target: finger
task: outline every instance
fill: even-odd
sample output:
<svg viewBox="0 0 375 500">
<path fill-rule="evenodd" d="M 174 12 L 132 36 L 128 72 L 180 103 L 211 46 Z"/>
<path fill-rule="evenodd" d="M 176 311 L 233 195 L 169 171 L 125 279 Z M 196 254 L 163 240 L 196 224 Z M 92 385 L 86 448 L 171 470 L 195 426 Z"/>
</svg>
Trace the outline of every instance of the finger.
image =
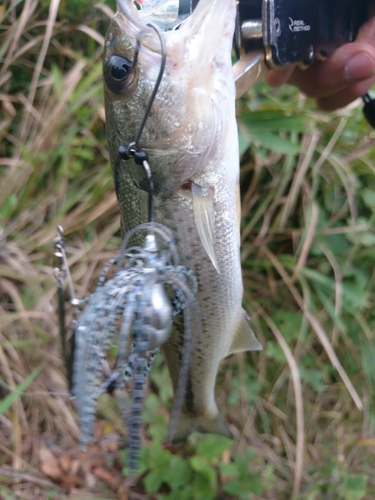
<svg viewBox="0 0 375 500">
<path fill-rule="evenodd" d="M 308 96 L 320 99 L 336 94 L 340 94 L 346 88 L 357 82 L 365 81 L 372 77 L 375 72 L 375 16 L 365 23 L 359 30 L 355 43 L 346 44 L 335 51 L 333 55 L 324 62 L 317 61 L 312 67 L 305 72 L 298 69 L 293 73 L 289 82 L 300 87 Z M 355 91 L 352 95 L 356 95 Z M 342 96 L 337 100 L 341 100 Z"/>
<path fill-rule="evenodd" d="M 267 76 L 266 81 L 270 86 L 275 87 L 288 83 L 298 86 L 300 90 L 310 97 L 316 98 L 318 106 L 325 110 L 333 110 L 345 106 L 368 91 L 375 82 L 375 17 L 364 24 L 360 29 L 355 43 L 346 44 L 335 51 L 333 55 L 325 61 L 316 61 L 312 67 L 305 71 L 293 67 L 282 71 L 271 71 Z"/>
<path fill-rule="evenodd" d="M 375 48 L 366 43 L 357 42 L 345 45 L 336 50 L 333 55 L 325 61 L 316 61 L 312 67 L 304 71 L 297 68 L 292 74 L 288 82 L 299 87 L 301 91 L 310 97 L 319 98 L 323 98 L 333 95 L 358 82 L 367 80 L 375 75 Z"/>
<path fill-rule="evenodd" d="M 375 47 L 375 17 L 374 17 L 370 19 L 364 24 L 363 24 L 359 30 L 355 41 L 358 42 L 362 42 L 367 43 Z M 375 9 L 375 4 L 374 7 Z"/>
<path fill-rule="evenodd" d="M 268 73 L 265 79 L 267 84 L 272 87 L 278 87 L 283 85 L 288 82 L 289 79 L 291 75 L 295 69 L 294 65 L 293 67 L 288 68 L 283 70 L 273 70 Z"/>
<path fill-rule="evenodd" d="M 327 97 L 318 98 L 316 101 L 319 108 L 326 111 L 331 111 L 340 108 L 344 107 L 359 97 L 365 94 L 371 87 L 375 82 L 375 77 L 371 78 L 371 79 L 358 83 L 347 88 L 346 89 L 335 94 Z"/>
</svg>

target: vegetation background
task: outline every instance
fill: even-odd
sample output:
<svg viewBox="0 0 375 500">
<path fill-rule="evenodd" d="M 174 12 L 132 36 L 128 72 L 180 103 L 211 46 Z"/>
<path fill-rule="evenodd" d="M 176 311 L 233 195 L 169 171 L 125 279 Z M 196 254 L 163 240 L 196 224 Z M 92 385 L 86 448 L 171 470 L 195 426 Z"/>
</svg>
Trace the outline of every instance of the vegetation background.
<svg viewBox="0 0 375 500">
<path fill-rule="evenodd" d="M 69 397 L 58 336 L 53 251 L 57 223 L 65 228 L 68 256 L 79 298 L 92 291 L 103 264 L 116 253 L 120 243 L 119 214 L 112 182 L 106 145 L 101 69 L 102 39 L 115 6 L 113 0 L 98 4 L 91 0 L 7 0 L 0 3 L 0 477 L 0 497 L 6 499 L 108 498 L 193 499 L 340 499 L 355 500 L 375 498 L 375 315 L 374 302 L 375 134 L 362 119 L 359 103 L 335 113 L 322 113 L 294 89 L 286 87 L 276 91 L 260 84 L 238 102 L 242 171 L 242 255 L 246 305 L 264 349 L 261 353 L 236 355 L 223 361 L 218 379 L 217 401 L 236 438 L 233 442 L 211 436 L 193 436 L 188 447 L 177 454 L 162 448 L 172 393 L 163 358 L 156 360 L 144 412 L 145 432 L 138 479 L 128 478 L 125 455 L 118 443 L 125 433 L 115 402 L 108 395 L 100 399 L 95 444 L 87 453 L 77 450 L 77 418 Z"/>
</svg>

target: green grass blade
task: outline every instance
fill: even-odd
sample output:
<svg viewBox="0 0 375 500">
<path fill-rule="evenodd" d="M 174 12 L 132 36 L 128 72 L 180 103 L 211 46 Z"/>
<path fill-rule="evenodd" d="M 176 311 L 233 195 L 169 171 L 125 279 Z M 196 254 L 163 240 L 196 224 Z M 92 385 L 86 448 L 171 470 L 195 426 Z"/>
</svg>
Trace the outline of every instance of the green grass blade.
<svg viewBox="0 0 375 500">
<path fill-rule="evenodd" d="M 4 414 L 10 407 L 13 403 L 25 390 L 33 381 L 39 374 L 43 368 L 43 364 L 35 369 L 32 373 L 27 376 L 16 389 L 7 396 L 5 398 L 0 404 L 0 415 Z"/>
</svg>

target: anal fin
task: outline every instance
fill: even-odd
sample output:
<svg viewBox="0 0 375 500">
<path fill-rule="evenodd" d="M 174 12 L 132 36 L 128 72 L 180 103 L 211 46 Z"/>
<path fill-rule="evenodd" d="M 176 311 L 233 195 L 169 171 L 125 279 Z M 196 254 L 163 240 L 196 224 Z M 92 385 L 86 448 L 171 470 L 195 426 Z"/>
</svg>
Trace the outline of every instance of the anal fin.
<svg viewBox="0 0 375 500">
<path fill-rule="evenodd" d="M 237 322 L 237 326 L 234 332 L 230 346 L 228 352 L 225 354 L 227 355 L 239 352 L 248 351 L 258 351 L 262 350 L 262 346 L 256 338 L 254 333 L 250 327 L 248 323 L 248 319 L 245 311 L 242 308 L 240 311 L 240 315 Z"/>
</svg>

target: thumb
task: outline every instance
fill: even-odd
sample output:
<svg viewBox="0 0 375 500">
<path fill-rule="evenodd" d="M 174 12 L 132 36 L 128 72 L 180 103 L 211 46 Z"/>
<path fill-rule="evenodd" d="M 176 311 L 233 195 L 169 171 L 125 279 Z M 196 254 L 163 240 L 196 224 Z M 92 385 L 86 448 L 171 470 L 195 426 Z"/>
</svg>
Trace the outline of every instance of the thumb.
<svg viewBox="0 0 375 500">
<path fill-rule="evenodd" d="M 375 76 L 375 48 L 366 43 L 356 42 L 355 43 L 347 44 L 337 49 L 334 54 L 324 61 L 316 61 L 313 66 L 305 71 L 297 69 L 293 72 L 288 82 L 297 86 L 310 97 L 318 98 L 327 97 L 338 93 L 359 82 L 368 80 Z"/>
</svg>

